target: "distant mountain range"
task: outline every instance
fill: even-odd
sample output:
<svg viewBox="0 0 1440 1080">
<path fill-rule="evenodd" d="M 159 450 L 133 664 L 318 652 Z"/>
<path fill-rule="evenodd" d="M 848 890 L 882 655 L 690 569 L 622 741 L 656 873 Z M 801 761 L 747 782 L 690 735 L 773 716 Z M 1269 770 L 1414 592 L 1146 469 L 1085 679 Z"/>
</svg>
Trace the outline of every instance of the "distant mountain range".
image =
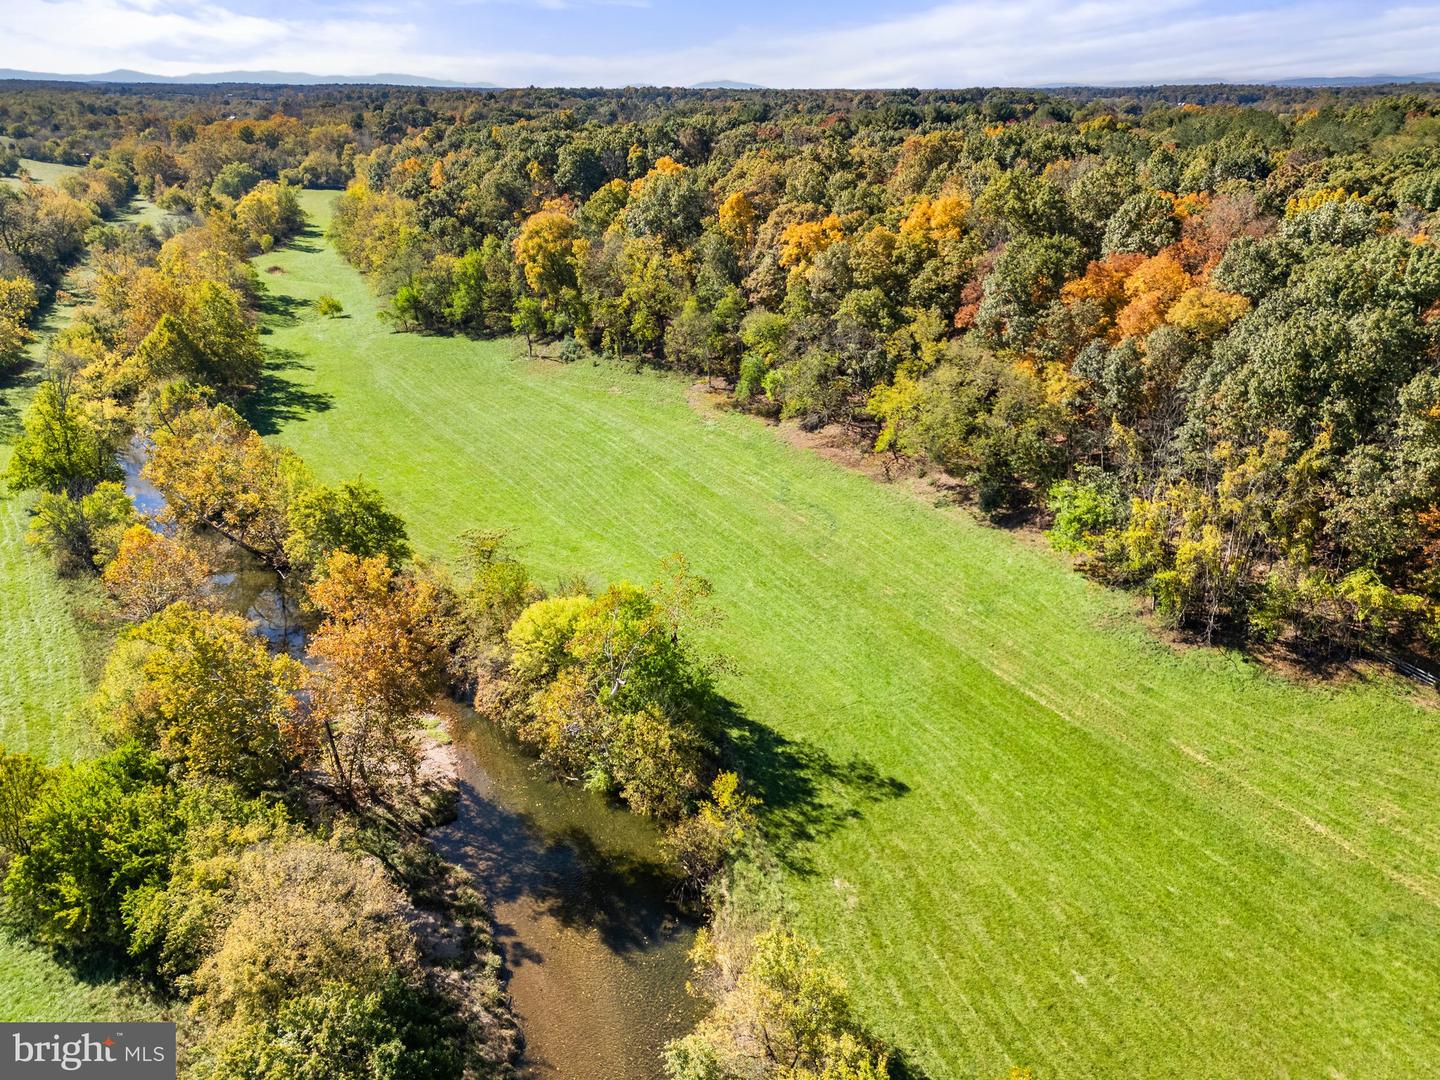
<svg viewBox="0 0 1440 1080">
<path fill-rule="evenodd" d="M 1298 88 L 1340 88 L 1356 86 L 1372 86 L 1440 83 L 1440 72 L 1404 75 L 1381 74 L 1360 76 L 1309 76 L 1284 79 L 1204 78 L 1182 78 L 1148 81 L 1073 83 L 1044 83 L 1034 88 L 1048 90 L 1081 89 L 1120 89 L 1162 86 L 1172 87 L 1185 86 L 1267 86 Z"/>
<path fill-rule="evenodd" d="M 384 85 L 444 88 L 501 89 L 498 84 L 486 82 L 461 82 L 400 73 L 379 73 L 372 75 L 316 75 L 308 73 L 263 70 L 202 72 L 176 76 L 165 76 L 125 69 L 93 74 L 50 73 L 0 68 L 0 80 L 21 80 L 105 84 L 161 84 L 184 85 L 245 84 L 278 85 Z M 1168 85 L 1270 85 L 1282 87 L 1316 88 L 1440 82 L 1440 72 L 1406 75 L 1312 76 L 1283 79 L 1181 79 L 1168 81 Z M 694 83 L 692 89 L 762 90 L 768 87 L 725 78 Z M 1136 86 L 1142 83 L 1047 83 L 1038 89 Z"/>
<path fill-rule="evenodd" d="M 691 88 L 696 89 L 756 90 L 768 89 L 759 84 L 738 81 L 726 79 L 719 79 L 692 84 Z"/>
<path fill-rule="evenodd" d="M 23 80 L 91 83 L 146 84 L 215 84 L 230 83 L 284 85 L 374 84 L 425 87 L 498 89 L 497 84 L 482 82 L 458 82 L 400 73 L 382 73 L 358 76 L 320 75 L 298 72 L 266 71 L 238 71 L 200 72 L 177 76 L 165 76 L 125 69 L 93 74 L 72 74 L 37 72 L 13 69 L 0 69 L 0 80 Z"/>
<path fill-rule="evenodd" d="M 120 69 L 94 74 L 66 74 L 0 68 L 0 80 L 22 80 L 91 83 L 209 85 L 230 83 L 276 85 L 356 85 L 367 84 L 447 88 L 500 89 L 500 85 L 487 82 L 459 82 L 400 73 L 384 73 L 356 76 L 318 75 L 302 72 L 287 72 L 271 70 L 200 72 L 177 76 L 165 76 L 127 69 Z M 759 90 L 767 88 L 757 84 L 725 79 L 695 83 L 693 89 Z"/>
<path fill-rule="evenodd" d="M 1440 82 L 1440 71 L 1431 73 L 1408 75 L 1386 75 L 1327 77 L 1306 77 L 1271 81 L 1278 86 L 1311 87 L 1333 87 Z"/>
</svg>

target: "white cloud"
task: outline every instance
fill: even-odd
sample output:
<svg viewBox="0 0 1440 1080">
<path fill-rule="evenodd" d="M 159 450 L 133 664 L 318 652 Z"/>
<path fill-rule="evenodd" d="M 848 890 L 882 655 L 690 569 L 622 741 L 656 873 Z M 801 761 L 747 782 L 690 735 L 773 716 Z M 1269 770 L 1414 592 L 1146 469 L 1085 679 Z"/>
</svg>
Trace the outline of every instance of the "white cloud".
<svg viewBox="0 0 1440 1080">
<path fill-rule="evenodd" d="M 168 75 L 229 68 L 274 68 L 342 74 L 385 69 L 406 53 L 416 34 L 413 26 L 406 22 L 368 18 L 288 20 L 252 16 L 209 0 L 9 0 L 0 11 L 0 66 L 42 71 L 85 73 L 124 67 Z"/>
<path fill-rule="evenodd" d="M 1355 5 L 1301 1 L 1281 8 L 1226 13 L 1204 0 L 1162 0 L 1142 6 L 1130 0 L 1094 0 L 1078 4 L 1055 0 L 1023 0 L 1012 4 L 954 3 L 866 24 L 777 38 L 751 33 L 678 54 L 595 60 L 584 69 L 608 80 L 647 78 L 651 81 L 687 81 L 696 70 L 719 71 L 728 77 L 777 86 L 950 86 L 1262 77 L 1320 74 L 1412 73 L 1440 68 L 1440 5 Z M 533 58 L 558 73 L 573 58 Z"/>
<path fill-rule="evenodd" d="M 245 14 L 221 0 L 7 0 L 0 14 L 0 66 L 73 72 L 129 66 L 166 74 L 221 68 L 266 68 L 340 74 L 390 71 L 517 84 L 617 85 L 632 82 L 681 84 L 720 76 L 778 86 L 960 86 L 1392 73 L 1404 74 L 1440 68 L 1440 3 L 1378 3 L 1371 7 L 1325 0 L 1224 10 L 1205 0 L 1157 0 L 1142 7 L 1131 0 L 1022 0 L 1004 5 L 963 0 L 911 13 L 784 36 L 750 26 L 678 49 L 644 48 L 606 55 L 549 51 L 513 41 L 475 52 L 427 48 L 427 40 L 461 40 L 444 21 L 478 30 L 486 1 L 464 4 L 467 14 L 432 3 L 409 9 L 413 20 L 385 13 L 405 10 L 360 0 L 346 19 L 263 18 Z M 621 8 L 644 0 L 517 0 L 535 6 L 613 4 L 615 20 L 630 20 L 632 41 L 644 42 L 646 13 Z"/>
</svg>

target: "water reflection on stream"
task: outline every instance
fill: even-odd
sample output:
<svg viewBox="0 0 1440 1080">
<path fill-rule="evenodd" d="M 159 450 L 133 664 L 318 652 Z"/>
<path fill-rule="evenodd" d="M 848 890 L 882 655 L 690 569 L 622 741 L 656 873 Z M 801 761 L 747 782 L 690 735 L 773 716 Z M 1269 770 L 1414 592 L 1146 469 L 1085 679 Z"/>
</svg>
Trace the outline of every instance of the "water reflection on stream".
<svg viewBox="0 0 1440 1080">
<path fill-rule="evenodd" d="M 445 720 L 459 751 L 463 800 L 458 821 L 436 837 L 443 852 L 475 873 L 492 900 L 498 940 L 505 954 L 512 997 L 527 1044 L 523 1063 L 527 1076 L 559 1080 L 653 1080 L 661 1076 L 660 1047 L 692 1026 L 701 1010 L 684 989 L 693 926 L 676 918 L 666 900 L 672 884 L 657 858 L 658 833 L 650 824 L 590 794 L 547 781 L 505 735 L 460 705 L 446 704 Z"/>
<path fill-rule="evenodd" d="M 466 707 L 447 701 L 437 705 L 456 746 L 462 797 L 457 821 L 432 835 L 442 854 L 470 872 L 491 903 L 508 974 L 508 987 L 526 1042 L 521 1072 L 535 1080 L 659 1080 L 662 1044 L 692 1028 L 701 1010 L 685 988 L 693 926 L 678 918 L 667 900 L 673 884 L 657 857 L 659 834 L 651 824 L 588 793 L 547 781 L 514 743 Z M 277 650 L 303 654 L 307 623 L 297 599 L 272 570 L 234 546 L 214 536 L 215 582 L 228 608 L 244 614 Z M 122 457 L 127 489 L 139 510 L 152 516 L 164 508 L 163 496 L 140 475 L 148 447 L 137 439 Z"/>
</svg>

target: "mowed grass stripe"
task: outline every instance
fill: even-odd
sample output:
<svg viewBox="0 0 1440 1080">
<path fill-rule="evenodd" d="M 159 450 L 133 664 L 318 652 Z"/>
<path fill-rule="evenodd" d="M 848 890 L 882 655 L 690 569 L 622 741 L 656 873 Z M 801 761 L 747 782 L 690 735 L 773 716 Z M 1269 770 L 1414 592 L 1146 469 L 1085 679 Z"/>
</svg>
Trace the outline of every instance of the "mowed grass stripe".
<svg viewBox="0 0 1440 1080">
<path fill-rule="evenodd" d="M 82 643 L 64 589 L 43 557 L 25 545 L 29 500 L 11 496 L 0 507 L 0 673 L 0 745 L 53 762 L 71 759 L 90 744 L 82 724 L 75 721 L 74 708 L 85 692 Z M 0 447 L 0 471 L 9 459 L 9 446 Z"/>
<path fill-rule="evenodd" d="M 390 334 L 363 280 L 316 240 L 257 260 L 273 291 L 303 304 L 267 338 L 300 365 L 277 371 L 289 392 L 330 395 L 329 410 L 294 406 L 273 425 L 328 480 L 365 473 L 407 518 L 420 551 L 445 557 L 464 528 L 510 526 L 539 574 L 648 579 L 661 555 L 679 549 L 713 582 L 725 619 L 710 640 L 736 664 L 724 687 L 749 718 L 830 763 L 830 778 L 812 767 L 816 802 L 831 808 L 789 886 L 802 922 L 846 968 L 874 1022 L 937 1077 L 1000 1076 L 1010 1064 L 1033 1065 L 1040 1076 L 1382 1076 L 1425 1071 L 1440 1057 L 1440 908 L 1440 800 L 1435 715 L 1387 683 L 1298 688 L 1226 653 L 1170 650 L 1135 623 L 1127 600 L 1084 581 L 1052 554 L 793 449 L 749 417 L 691 409 L 681 382 L 617 365 L 529 363 L 516 345 Z M 844 775 L 852 758 L 909 789 L 892 798 Z M 302 306 L 325 292 L 342 299 L 348 318 L 320 321 Z M 323 218 L 330 195 L 310 192 L 306 206 Z M 794 822 L 798 808 L 777 806 L 774 822 Z"/>
</svg>

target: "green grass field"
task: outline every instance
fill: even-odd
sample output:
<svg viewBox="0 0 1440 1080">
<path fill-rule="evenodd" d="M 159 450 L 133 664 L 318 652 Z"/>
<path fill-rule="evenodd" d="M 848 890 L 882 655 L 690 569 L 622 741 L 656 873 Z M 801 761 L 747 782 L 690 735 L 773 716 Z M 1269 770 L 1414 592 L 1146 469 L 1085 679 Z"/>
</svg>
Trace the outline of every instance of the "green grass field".
<svg viewBox="0 0 1440 1080">
<path fill-rule="evenodd" d="M 76 171 L 77 167 L 56 163 L 39 161 L 33 159 L 21 158 L 21 168 L 35 181 L 47 184 L 54 184 L 71 172 Z M 0 177 L 0 182 L 17 185 L 23 182 L 17 177 Z"/>
<path fill-rule="evenodd" d="M 724 688 L 743 713 L 737 733 L 777 834 L 793 839 L 790 886 L 801 922 L 848 972 L 872 1021 L 936 1078 L 1003 1076 L 1011 1065 L 1034 1067 L 1036 1077 L 1391 1077 L 1433 1075 L 1440 1058 L 1440 716 L 1391 682 L 1300 688 L 1219 650 L 1176 651 L 1147 634 L 1125 598 L 1089 583 L 1050 553 L 793 448 L 753 418 L 697 412 L 680 382 L 607 364 L 527 362 L 514 345 L 394 334 L 378 319 L 365 283 L 315 236 L 257 261 L 277 301 L 269 320 L 279 361 L 257 420 L 330 480 L 364 473 L 407 518 L 420 551 L 443 556 L 461 529 L 509 526 L 539 574 L 647 578 L 662 555 L 679 549 L 713 582 L 725 620 L 712 641 L 735 662 Z M 324 292 L 342 300 L 347 318 L 320 320 L 307 305 Z M 307 192 L 307 208 L 324 222 L 330 195 Z"/>
<path fill-rule="evenodd" d="M 142 198 L 136 198 L 114 219 L 120 223 L 136 225 L 145 224 L 157 226 L 168 216 L 167 212 Z M 21 158 L 21 166 L 33 180 L 45 184 L 55 184 L 69 174 L 76 171 L 80 167 Z M 0 177 L 0 183 L 18 187 L 24 183 L 18 176 Z"/>
<path fill-rule="evenodd" d="M 51 762 L 68 761 L 92 751 L 96 745 L 77 710 L 88 690 L 87 649 L 94 647 L 74 615 L 69 590 L 58 581 L 47 559 L 24 543 L 31 498 L 5 493 L 0 498 L 0 748 L 26 752 Z M 76 975 L 41 949 L 0 932 L 0 1021 L 131 1020 L 155 1018 L 157 1010 L 105 978 Z M 24 368 L 0 376 L 0 472 L 9 461 L 11 443 L 36 381 L 35 362 L 42 356 L 43 340 L 32 347 Z M 68 167 L 25 162 L 36 176 L 53 183 Z M 52 309 L 40 333 L 52 332 L 69 314 L 63 309 Z"/>
</svg>

